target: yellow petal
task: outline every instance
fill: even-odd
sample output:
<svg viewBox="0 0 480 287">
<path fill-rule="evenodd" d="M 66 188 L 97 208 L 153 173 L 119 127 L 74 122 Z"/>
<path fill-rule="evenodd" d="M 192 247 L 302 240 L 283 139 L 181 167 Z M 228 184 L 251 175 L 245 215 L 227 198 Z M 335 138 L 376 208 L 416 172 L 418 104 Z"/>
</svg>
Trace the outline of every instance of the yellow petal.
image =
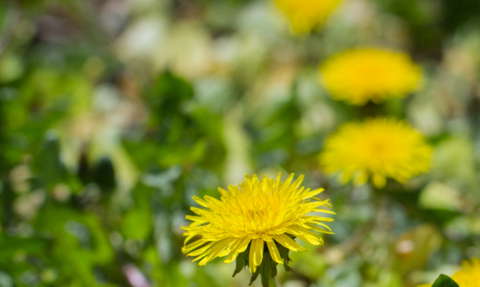
<svg viewBox="0 0 480 287">
<path fill-rule="evenodd" d="M 240 242 L 241 244 L 241 239 L 235 239 L 218 255 L 218 257 L 222 257 L 226 256 L 232 252 L 236 247 Z"/>
<path fill-rule="evenodd" d="M 326 228 L 327 230 L 322 229 L 318 227 L 313 224 L 307 223 L 306 225 L 313 229 L 314 230 L 322 233 L 329 234 L 334 234 L 331 229 L 331 228 L 324 224 L 320 223 L 314 223 L 320 225 Z"/>
<path fill-rule="evenodd" d="M 218 242 L 213 246 L 211 247 L 209 255 L 202 260 L 199 264 L 201 266 L 205 265 L 209 262 L 217 257 L 228 245 L 232 243 L 235 239 L 231 238 L 227 238 L 223 240 Z"/>
<path fill-rule="evenodd" d="M 274 261 L 280 264 L 283 264 L 283 262 L 281 259 L 281 257 L 274 241 L 272 239 L 271 241 L 267 241 L 267 245 L 269 250 L 269 252 L 271 256 Z"/>
<path fill-rule="evenodd" d="M 302 247 L 289 236 L 285 234 L 274 235 L 274 239 L 286 248 L 287 248 L 293 251 L 301 250 L 303 251 L 307 251 L 306 249 Z"/>
<path fill-rule="evenodd" d="M 202 239 L 200 239 L 188 245 L 183 247 L 182 250 L 183 254 L 188 253 L 193 250 L 203 245 L 208 242 Z"/>
<path fill-rule="evenodd" d="M 303 198 L 304 200 L 307 199 L 311 198 L 324 191 L 324 189 L 322 188 L 318 189 L 317 189 L 309 192 L 305 194 Z"/>
<path fill-rule="evenodd" d="M 324 213 L 333 214 L 335 215 L 336 213 L 332 211 L 324 209 L 314 209 L 313 212 L 319 212 Z"/>
<path fill-rule="evenodd" d="M 199 256 L 203 254 L 215 244 L 217 242 L 210 242 L 210 243 L 203 247 L 187 254 L 187 256 Z M 198 259 L 199 258 L 195 259 L 198 260 Z"/>
<path fill-rule="evenodd" d="M 249 256 L 249 269 L 252 274 L 254 274 L 256 270 L 256 267 L 254 263 L 255 250 L 256 240 L 252 240 L 250 247 Z"/>
<path fill-rule="evenodd" d="M 315 237 L 309 236 L 302 234 L 298 234 L 300 235 L 296 235 L 299 239 L 305 242 L 316 246 L 317 245 L 323 245 L 324 243 L 323 239 L 320 237 Z"/>
<path fill-rule="evenodd" d="M 385 186 L 386 182 L 386 181 L 385 177 L 379 174 L 375 174 L 373 177 L 373 182 L 375 187 L 379 188 L 383 188 Z"/>
<path fill-rule="evenodd" d="M 202 206 L 209 208 L 210 206 L 208 202 L 196 196 L 191 197 L 195 200 L 193 201 L 195 201 Z"/>
<path fill-rule="evenodd" d="M 263 259 L 263 254 L 264 242 L 262 238 L 260 238 L 252 240 L 252 243 L 250 247 L 249 260 L 249 267 L 252 274 L 254 274 L 257 268 L 261 263 Z"/>
<path fill-rule="evenodd" d="M 299 187 L 303 180 L 304 179 L 304 175 L 300 175 L 292 185 L 295 189 Z"/>
<path fill-rule="evenodd" d="M 250 238 L 244 238 L 233 250 L 232 248 L 232 253 L 230 253 L 230 254 L 224 262 L 227 263 L 233 262 L 239 254 L 245 251 L 249 244 L 251 240 Z"/>
<path fill-rule="evenodd" d="M 187 236 L 184 242 L 184 245 L 186 245 L 192 238 L 196 236 L 196 234 L 194 233 L 192 234 Z"/>
</svg>

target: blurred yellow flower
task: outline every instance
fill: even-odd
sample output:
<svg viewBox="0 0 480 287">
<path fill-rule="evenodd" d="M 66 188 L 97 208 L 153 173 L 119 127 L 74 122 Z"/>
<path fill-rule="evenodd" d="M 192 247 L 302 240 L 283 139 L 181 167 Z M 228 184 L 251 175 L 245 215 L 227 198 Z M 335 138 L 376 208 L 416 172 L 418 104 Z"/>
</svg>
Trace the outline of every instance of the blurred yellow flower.
<svg viewBox="0 0 480 287">
<path fill-rule="evenodd" d="M 429 170 L 432 151 L 432 147 L 428 145 L 423 137 L 406 123 L 392 119 L 379 118 L 377 119 L 369 119 L 362 123 L 347 123 L 340 127 L 339 131 L 326 140 L 323 152 L 320 155 L 320 162 L 326 173 L 331 174 L 340 174 L 341 181 L 345 183 L 353 179 L 354 183 L 358 185 L 365 183 L 371 178 L 375 186 L 380 188 L 385 186 L 387 176 L 403 183 L 415 176 Z"/>
<path fill-rule="evenodd" d="M 469 261 L 464 261 L 462 264 L 462 269 L 456 273 L 451 277 L 460 287 L 476 287 L 480 286 L 480 258 L 474 258 Z M 416 287 L 431 287 L 433 284 L 423 284 Z"/>
<path fill-rule="evenodd" d="M 451 277 L 459 286 L 464 287 L 476 287 L 480 286 L 480 258 L 474 258 L 469 261 L 464 261 L 462 264 L 462 269 L 456 273 Z"/>
<path fill-rule="evenodd" d="M 369 101 L 380 102 L 388 98 L 399 97 L 404 97 L 409 93 L 418 88 L 421 78 L 420 68 L 414 63 L 411 60 L 407 54 L 376 48 L 364 48 L 349 50 L 332 57 L 323 64 L 320 68 L 321 75 L 324 83 L 332 98 L 346 101 L 354 105 L 364 105 Z"/>
<path fill-rule="evenodd" d="M 202 199 L 194 197 L 195 202 L 208 209 L 192 208 L 190 209 L 199 216 L 186 216 L 190 220 L 194 222 L 188 227 L 184 227 L 186 236 L 185 245 L 182 250 L 188 256 L 198 256 L 194 261 L 201 260 L 199 265 L 204 265 L 215 258 L 227 256 L 225 263 L 229 263 L 236 259 L 239 254 L 247 250 L 250 245 L 248 266 L 253 274 L 262 262 L 265 242 L 270 255 L 273 261 L 283 265 L 277 246 L 279 244 L 292 251 L 306 250 L 292 239 L 296 237 L 306 242 L 315 245 L 323 244 L 322 238 L 315 231 L 323 233 L 333 234 L 328 226 L 321 222 L 332 222 L 331 218 L 310 215 L 311 212 L 336 213 L 320 207 L 332 208 L 329 200 L 321 201 L 314 197 L 324 189 L 309 190 L 303 187 L 299 188 L 303 178 L 303 174 L 292 185 L 293 173 L 282 183 L 279 174 L 276 180 L 268 179 L 265 175 L 260 182 L 255 174 L 251 179 L 247 174 L 244 181 L 237 186 L 229 185 L 228 191 L 219 188 L 221 200 L 206 196 Z M 196 236 L 201 236 L 198 240 L 187 245 L 188 241 Z"/>
<path fill-rule="evenodd" d="M 342 0 L 274 0 L 277 6 L 284 14 L 290 22 L 292 31 L 296 33 L 307 33 L 320 26 L 339 4 Z"/>
</svg>

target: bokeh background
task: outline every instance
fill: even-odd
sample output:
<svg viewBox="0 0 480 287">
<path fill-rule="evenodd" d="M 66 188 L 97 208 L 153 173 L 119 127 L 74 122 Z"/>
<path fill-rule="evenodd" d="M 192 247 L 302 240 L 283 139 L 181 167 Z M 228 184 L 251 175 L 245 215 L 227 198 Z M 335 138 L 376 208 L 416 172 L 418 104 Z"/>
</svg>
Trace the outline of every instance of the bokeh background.
<svg viewBox="0 0 480 287">
<path fill-rule="evenodd" d="M 317 32 L 300 35 L 292 33 L 284 15 L 269 0 L 39 0 L 5 1 L 0 2 L 0 223 L 0 286 L 64 286 L 203 287 L 248 286 L 249 274 L 247 270 L 232 278 L 234 266 L 217 259 L 203 268 L 182 255 L 184 217 L 195 204 L 191 196 L 218 195 L 216 189 L 240 182 L 246 172 L 276 176 L 277 172 L 304 174 L 306 187 L 327 189 L 321 196 L 330 198 L 338 215 L 330 226 L 336 234 L 325 236 L 326 245 L 293 254 L 293 272 L 280 271 L 279 278 L 283 287 L 407 287 L 432 281 L 441 273 L 452 274 L 462 260 L 480 256 L 480 4 L 475 0 L 344 0 Z M 317 159 L 325 139 L 342 123 L 377 114 L 403 119 L 423 134 L 434 147 L 431 170 L 403 185 L 390 181 L 381 196 L 369 185 L 343 185 L 324 175 Z M 379 46 L 407 52 L 423 71 L 423 87 L 405 99 L 392 99 L 380 105 L 357 107 L 332 100 L 319 82 L 318 66 L 330 56 L 353 47 Z"/>
</svg>

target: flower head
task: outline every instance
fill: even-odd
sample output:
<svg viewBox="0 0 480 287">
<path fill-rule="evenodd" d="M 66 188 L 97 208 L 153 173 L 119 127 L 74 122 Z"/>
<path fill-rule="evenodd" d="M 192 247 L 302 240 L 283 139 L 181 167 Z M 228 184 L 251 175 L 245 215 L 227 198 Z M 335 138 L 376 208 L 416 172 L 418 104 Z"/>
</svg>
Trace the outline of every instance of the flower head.
<svg viewBox="0 0 480 287">
<path fill-rule="evenodd" d="M 480 258 L 474 258 L 469 261 L 464 261 L 462 264 L 462 269 L 453 275 L 452 278 L 459 286 L 466 287 L 475 287 L 480 286 Z"/>
<path fill-rule="evenodd" d="M 236 259 L 239 254 L 249 249 L 247 264 L 253 274 L 262 262 L 266 243 L 269 255 L 274 262 L 283 264 L 279 250 L 281 246 L 292 251 L 306 250 L 292 238 L 297 238 L 314 245 L 324 244 L 322 238 L 314 231 L 332 234 L 330 228 L 322 222 L 330 222 L 334 219 L 312 215 L 311 212 L 335 213 L 322 207 L 332 208 L 328 200 L 322 201 L 318 200 L 315 196 L 323 191 L 323 189 L 310 190 L 300 186 L 303 176 L 292 183 L 293 173 L 282 183 L 279 174 L 276 180 L 264 176 L 260 182 L 255 174 L 251 178 L 246 174 L 245 181 L 236 186 L 230 185 L 227 191 L 220 188 L 221 200 L 207 196 L 202 199 L 194 197 L 195 202 L 208 209 L 192 207 L 191 210 L 199 216 L 187 216 L 193 223 L 185 228 L 187 237 L 182 251 L 189 256 L 198 256 L 194 261 L 200 260 L 199 265 L 204 265 L 215 258 L 228 256 L 224 262 L 229 263 Z M 200 236 L 194 243 L 186 244 L 195 236 Z"/>
<path fill-rule="evenodd" d="M 277 6 L 284 14 L 290 22 L 292 31 L 296 33 L 307 33 L 321 25 L 342 0 L 274 0 Z"/>
<path fill-rule="evenodd" d="M 462 269 L 455 273 L 451 278 L 461 287 L 475 287 L 480 286 L 480 258 L 474 258 L 469 261 L 464 261 L 462 264 Z M 430 284 L 426 284 L 422 285 L 417 286 L 419 287 L 428 287 L 433 286 Z"/>
<path fill-rule="evenodd" d="M 340 127 L 339 131 L 327 139 L 323 151 L 320 156 L 320 162 L 326 172 L 332 174 L 340 173 L 342 182 L 347 182 L 353 178 L 355 184 L 363 184 L 371 177 L 376 187 L 384 187 L 387 177 L 395 179 L 402 183 L 419 174 L 429 170 L 432 149 L 421 135 L 404 122 L 391 119 L 377 118 L 379 119 L 369 119 L 362 123 L 347 123 Z"/>
<path fill-rule="evenodd" d="M 323 81 L 332 98 L 346 101 L 354 105 L 364 105 L 369 101 L 380 102 L 388 98 L 399 97 L 403 97 L 418 88 L 421 78 L 421 73 L 419 67 L 412 62 L 407 54 L 382 49 L 372 48 L 364 48 L 346 51 L 329 59 L 321 66 L 320 70 L 323 77 Z"/>
</svg>

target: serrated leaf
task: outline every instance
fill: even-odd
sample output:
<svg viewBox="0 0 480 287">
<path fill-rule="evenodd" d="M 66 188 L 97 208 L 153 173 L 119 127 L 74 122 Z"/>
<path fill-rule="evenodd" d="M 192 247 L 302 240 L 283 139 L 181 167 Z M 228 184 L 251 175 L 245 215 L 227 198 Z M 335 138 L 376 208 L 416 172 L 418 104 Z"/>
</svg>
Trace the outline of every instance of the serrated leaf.
<svg viewBox="0 0 480 287">
<path fill-rule="evenodd" d="M 452 279 L 448 276 L 443 274 L 439 276 L 432 286 L 433 287 L 459 287 L 459 285 Z"/>
</svg>

